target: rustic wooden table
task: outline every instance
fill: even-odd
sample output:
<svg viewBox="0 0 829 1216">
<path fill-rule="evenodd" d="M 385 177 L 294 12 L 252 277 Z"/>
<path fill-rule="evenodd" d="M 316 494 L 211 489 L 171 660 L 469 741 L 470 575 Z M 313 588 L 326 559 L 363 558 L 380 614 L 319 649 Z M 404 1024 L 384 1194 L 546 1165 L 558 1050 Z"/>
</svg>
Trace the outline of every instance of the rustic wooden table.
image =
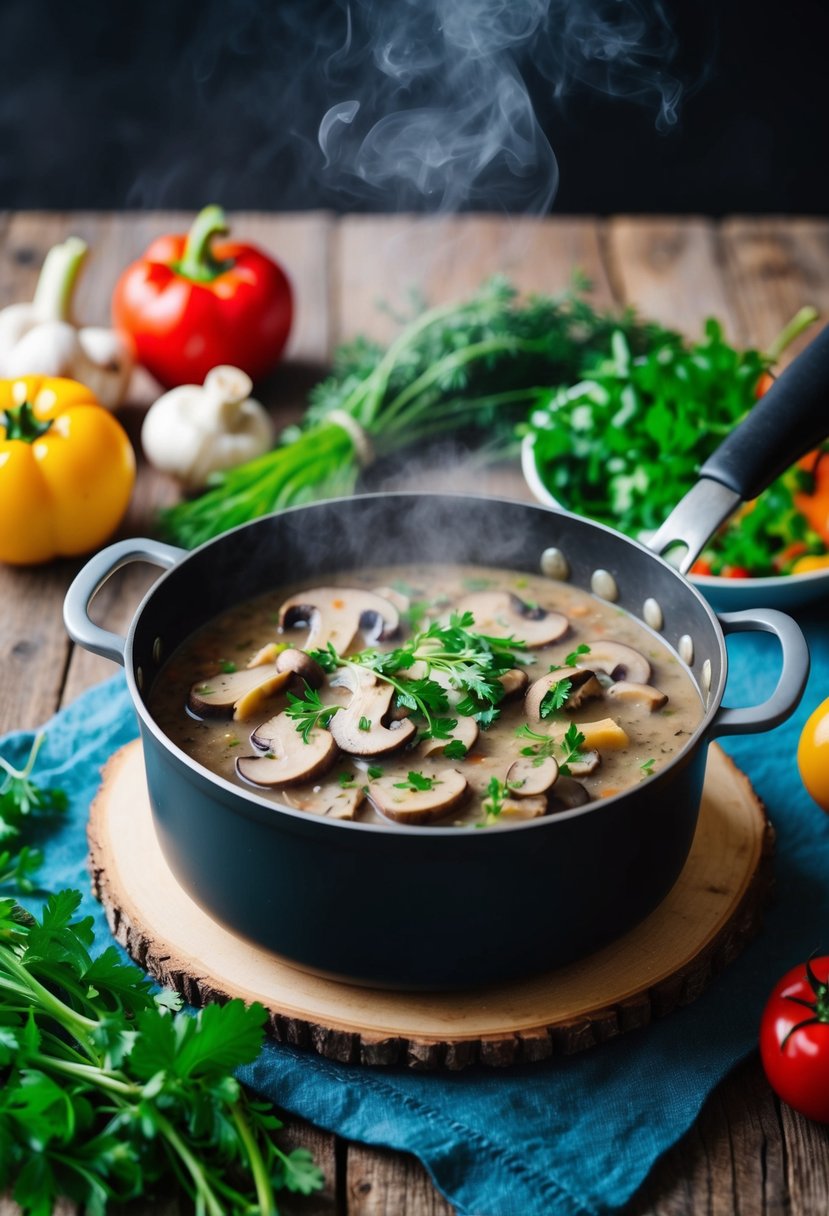
<svg viewBox="0 0 829 1216">
<path fill-rule="evenodd" d="M 384 340 L 395 324 L 376 304 L 406 305 L 412 286 L 434 301 L 460 297 L 494 272 L 506 273 L 522 291 L 555 292 L 566 285 L 575 266 L 589 274 L 599 304 L 633 303 L 643 312 L 694 335 L 707 315 L 719 316 L 733 341 L 764 345 L 805 302 L 829 314 L 829 220 L 793 219 L 612 218 L 535 221 L 473 216 L 451 219 L 244 214 L 233 217 L 236 235 L 258 241 L 283 261 L 296 285 L 297 317 L 287 359 L 264 396 L 281 422 L 298 417 L 305 391 L 321 375 L 335 343 L 363 332 Z M 717 1089 L 684 1139 L 659 1163 L 626 1211 L 629 1216 L 816 1216 L 829 1210 L 829 1130 L 810 1124 L 773 1099 L 754 1055 Z M 87 687 L 113 674 L 111 665 L 71 646 L 62 627 L 63 593 L 80 563 L 65 561 L 38 569 L 0 569 L 1 731 L 35 727 Z M 187 228 L 189 214 L 21 214 L 0 216 L 0 305 L 28 298 L 49 245 L 74 232 L 86 239 L 93 251 L 78 294 L 78 315 L 88 322 L 105 323 L 115 275 L 158 233 Z M 414 1158 L 346 1142 L 290 1119 L 286 1139 L 309 1144 L 326 1172 L 326 1190 L 310 1199 L 284 1201 L 284 1212 L 315 1216 L 443 1216 L 451 1211 Z M 139 566 L 115 576 L 95 601 L 97 619 L 123 631 L 152 574 Z M 157 505 L 175 500 L 175 487 L 143 466 L 123 534 L 147 534 Z M 468 474 L 468 485 L 514 496 L 527 496 L 519 475 L 512 469 Z M 138 374 L 122 418 L 136 442 L 142 413 L 154 390 L 148 378 Z M 428 488 L 448 484 L 448 474 L 431 471 Z M 17 1210 L 0 1198 L 0 1214 Z"/>
</svg>

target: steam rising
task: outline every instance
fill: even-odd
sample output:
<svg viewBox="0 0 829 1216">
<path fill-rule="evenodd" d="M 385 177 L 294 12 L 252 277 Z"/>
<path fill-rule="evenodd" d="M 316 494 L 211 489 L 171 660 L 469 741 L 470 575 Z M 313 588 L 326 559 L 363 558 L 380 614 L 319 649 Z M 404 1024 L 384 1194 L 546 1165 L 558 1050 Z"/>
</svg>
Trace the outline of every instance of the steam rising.
<svg viewBox="0 0 829 1216">
<path fill-rule="evenodd" d="M 538 122 L 526 80 L 530 76 L 559 99 L 584 86 L 656 108 L 656 125 L 664 131 L 675 123 L 682 86 L 666 69 L 678 48 L 659 0 L 404 0 L 395 3 L 355 0 L 346 12 L 342 46 L 326 60 L 328 90 L 344 94 L 324 113 L 317 138 L 324 157 L 323 182 L 357 200 L 393 209 L 452 211 L 471 209 L 543 214 L 549 210 L 559 183 L 555 154 Z"/>
</svg>

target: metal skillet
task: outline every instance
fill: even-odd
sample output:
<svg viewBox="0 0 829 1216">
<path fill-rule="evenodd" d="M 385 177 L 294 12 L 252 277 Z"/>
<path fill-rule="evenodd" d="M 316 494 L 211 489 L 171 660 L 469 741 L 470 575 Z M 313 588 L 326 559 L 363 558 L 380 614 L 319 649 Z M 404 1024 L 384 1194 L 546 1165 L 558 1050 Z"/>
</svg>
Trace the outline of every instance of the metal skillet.
<svg viewBox="0 0 829 1216">
<path fill-rule="evenodd" d="M 807 647 L 798 625 L 778 611 L 759 609 L 718 616 L 683 574 L 717 525 L 829 432 L 829 330 L 823 330 L 701 470 L 701 478 L 646 547 L 603 526 L 537 505 L 459 495 L 377 493 L 301 506 L 246 524 L 189 553 L 150 539 L 125 539 L 94 556 L 76 577 L 64 602 L 66 629 L 77 643 L 124 666 L 141 733 L 152 812 L 161 848 L 178 883 L 215 918 L 298 967 L 357 983 L 388 987 L 445 989 L 503 981 L 543 971 L 587 955 L 621 935 L 653 910 L 673 886 L 687 857 L 697 821 L 709 742 L 717 737 L 772 729 L 791 715 L 802 694 L 810 667 Z M 238 602 L 301 579 L 373 565 L 431 561 L 483 564 L 556 575 L 590 591 L 599 570 L 611 575 L 618 607 L 646 621 L 685 659 L 704 702 L 703 720 L 682 751 L 654 777 L 630 790 L 580 808 L 490 831 L 331 821 L 278 805 L 201 767 L 167 739 L 147 709 L 148 694 L 165 660 L 201 625 Z M 723 705 L 728 668 L 725 638 L 742 630 L 771 632 L 779 641 L 783 657 L 777 687 L 766 702 L 749 708 Z M 89 601 L 116 568 L 145 560 L 166 570 L 140 603 L 125 639 L 90 620 Z M 661 556 L 678 541 L 686 547 L 678 566 Z"/>
</svg>

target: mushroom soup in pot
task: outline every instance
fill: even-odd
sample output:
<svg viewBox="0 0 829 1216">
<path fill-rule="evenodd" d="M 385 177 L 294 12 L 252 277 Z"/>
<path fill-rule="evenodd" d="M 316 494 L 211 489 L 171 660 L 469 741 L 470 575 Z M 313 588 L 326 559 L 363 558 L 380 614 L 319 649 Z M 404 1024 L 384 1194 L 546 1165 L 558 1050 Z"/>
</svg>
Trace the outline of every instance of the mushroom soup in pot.
<svg viewBox="0 0 829 1216">
<path fill-rule="evenodd" d="M 483 567 L 421 564 L 349 572 L 264 594 L 216 617 L 178 648 L 154 682 L 149 704 L 153 718 L 174 743 L 204 767 L 279 804 L 320 816 L 381 824 L 492 827 L 547 815 L 619 793 L 649 779 L 681 751 L 703 718 L 702 702 L 687 668 L 664 641 L 624 611 L 588 592 L 541 576 Z"/>
</svg>

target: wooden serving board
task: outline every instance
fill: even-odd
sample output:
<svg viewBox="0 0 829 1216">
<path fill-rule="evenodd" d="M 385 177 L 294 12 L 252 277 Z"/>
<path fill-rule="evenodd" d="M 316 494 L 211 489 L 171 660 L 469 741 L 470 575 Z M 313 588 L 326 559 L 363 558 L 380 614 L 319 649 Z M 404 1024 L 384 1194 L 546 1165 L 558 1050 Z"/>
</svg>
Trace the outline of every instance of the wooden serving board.
<svg viewBox="0 0 829 1216">
<path fill-rule="evenodd" d="M 162 856 L 152 822 L 139 741 L 122 748 L 107 764 L 88 824 L 93 890 L 104 906 L 113 935 L 156 980 L 177 990 L 193 1005 L 237 996 L 266 1006 L 272 1036 L 342 1062 L 456 1070 L 474 1063 L 501 1066 L 575 1052 L 647 1023 L 695 999 L 759 929 L 763 907 L 770 892 L 773 829 L 747 778 L 715 744 L 710 748 L 701 813 L 691 853 L 677 884 L 656 911 L 625 937 L 584 960 L 525 981 L 457 993 L 399 993 L 347 985 L 298 970 L 218 924 L 181 890 Z"/>
</svg>

